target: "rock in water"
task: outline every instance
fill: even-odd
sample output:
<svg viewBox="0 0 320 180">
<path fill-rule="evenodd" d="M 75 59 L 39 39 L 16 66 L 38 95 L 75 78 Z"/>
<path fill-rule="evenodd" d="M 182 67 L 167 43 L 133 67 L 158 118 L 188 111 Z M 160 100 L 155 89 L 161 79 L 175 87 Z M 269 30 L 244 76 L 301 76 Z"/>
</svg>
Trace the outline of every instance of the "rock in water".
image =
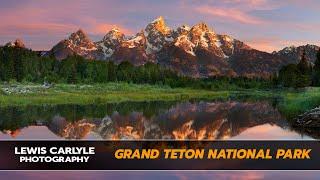
<svg viewBox="0 0 320 180">
<path fill-rule="evenodd" d="M 295 120 L 295 126 L 305 127 L 310 128 L 319 128 L 320 126 L 320 107 L 317 107 L 298 116 Z"/>
</svg>

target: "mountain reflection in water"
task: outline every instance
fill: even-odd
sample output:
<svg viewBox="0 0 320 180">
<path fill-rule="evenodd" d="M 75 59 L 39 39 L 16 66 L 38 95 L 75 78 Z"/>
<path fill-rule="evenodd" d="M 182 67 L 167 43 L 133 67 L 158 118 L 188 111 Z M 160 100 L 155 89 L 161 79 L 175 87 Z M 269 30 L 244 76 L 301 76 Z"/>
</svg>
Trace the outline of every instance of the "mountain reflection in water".
<svg viewBox="0 0 320 180">
<path fill-rule="evenodd" d="M 311 138 L 292 130 L 287 122 L 281 115 L 278 110 L 271 105 L 268 101 L 252 102 L 222 101 L 206 102 L 184 102 L 180 103 L 170 102 L 161 102 L 125 103 L 101 105 L 81 106 L 75 105 L 53 106 L 34 106 L 22 108 L 10 107 L 0 109 L 0 130 L 4 133 L 0 134 L 0 138 L 35 139 L 115 139 L 193 139 L 201 140 L 206 139 L 286 139 L 292 139 Z"/>
</svg>

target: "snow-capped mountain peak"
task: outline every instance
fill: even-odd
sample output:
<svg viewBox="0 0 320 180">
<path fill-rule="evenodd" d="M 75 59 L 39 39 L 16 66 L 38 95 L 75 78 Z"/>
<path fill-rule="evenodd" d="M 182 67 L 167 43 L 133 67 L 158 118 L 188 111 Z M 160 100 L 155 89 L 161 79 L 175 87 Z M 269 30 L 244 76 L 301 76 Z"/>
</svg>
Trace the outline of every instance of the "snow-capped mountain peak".
<svg viewBox="0 0 320 180">
<path fill-rule="evenodd" d="M 71 55 L 72 55 L 76 54 L 84 57 L 90 59 L 95 59 L 96 57 L 94 52 L 98 49 L 97 48 L 96 44 L 92 42 L 90 38 L 87 35 L 82 29 L 79 29 L 79 30 L 73 33 L 66 39 L 61 41 L 51 49 L 51 51 L 47 53 L 48 55 L 53 54 L 58 60 L 63 59 Z"/>
<path fill-rule="evenodd" d="M 77 54 L 89 59 L 109 60 L 118 64 L 124 61 L 128 61 L 137 66 L 142 65 L 148 62 L 154 62 L 172 69 L 184 75 L 195 77 L 228 76 L 245 76 L 249 77 L 258 76 L 262 76 L 266 77 L 275 72 L 283 65 L 293 60 L 284 60 L 281 53 L 272 54 L 256 50 L 242 42 L 230 36 L 218 34 L 205 23 L 199 23 L 193 26 L 182 25 L 176 29 L 170 29 L 166 24 L 165 19 L 161 16 L 151 22 L 140 32 L 133 36 L 126 36 L 117 28 L 113 28 L 105 35 L 101 41 L 96 42 L 92 42 L 82 30 L 75 32 L 67 39 L 60 42 L 51 50 L 49 54 L 53 54 L 57 59 L 63 59 L 71 55 Z M 315 48 L 307 46 L 311 55 Z M 295 52 L 293 57 L 297 57 Z M 283 55 L 288 57 L 287 53 Z"/>
<path fill-rule="evenodd" d="M 143 31 L 142 31 L 138 33 L 134 36 L 130 38 L 129 37 L 125 43 L 129 46 L 127 47 L 132 48 L 139 46 L 142 46 L 145 42 L 145 37 Z"/>
<path fill-rule="evenodd" d="M 210 29 L 206 23 L 202 22 L 201 23 L 194 25 L 191 29 L 192 32 L 195 33 L 203 32 L 207 32 L 216 33 L 211 29 Z"/>
<path fill-rule="evenodd" d="M 183 25 L 179 27 L 178 27 L 176 31 L 175 32 L 179 35 L 177 36 L 182 35 L 187 35 L 191 29 L 188 25 Z"/>
<path fill-rule="evenodd" d="M 160 51 L 163 47 L 165 45 L 173 41 L 172 35 L 172 31 L 171 30 L 166 24 L 163 17 L 161 15 L 160 17 L 153 21 L 147 25 L 144 31 L 144 35 L 146 38 L 146 53 L 148 54 L 152 54 Z"/>
<path fill-rule="evenodd" d="M 153 23 L 164 22 L 164 20 L 163 16 L 160 16 L 158 17 L 151 22 Z"/>
<path fill-rule="evenodd" d="M 75 45 L 78 46 L 78 45 L 89 44 L 93 44 L 92 42 L 85 32 L 81 29 L 80 29 L 74 33 L 71 34 L 68 39 L 69 40 Z"/>
<path fill-rule="evenodd" d="M 314 63 L 316 60 L 316 55 L 319 49 L 319 47 L 315 45 L 307 44 L 308 45 L 300 46 L 290 46 L 286 47 L 281 50 L 277 52 L 278 51 L 273 52 L 274 55 L 277 55 L 285 59 L 292 61 L 294 61 L 294 63 L 298 63 L 300 60 L 303 53 L 304 51 L 306 54 L 306 58 L 312 63 Z"/>
<path fill-rule="evenodd" d="M 159 17 L 158 18 L 154 20 L 146 26 L 145 31 L 148 33 L 159 33 L 165 35 L 169 34 L 171 30 L 170 29 L 166 24 L 163 17 L 161 16 Z"/>
<path fill-rule="evenodd" d="M 125 35 L 121 32 L 119 28 L 115 27 L 113 28 L 104 36 L 103 41 L 114 40 L 118 41 L 122 41 L 125 37 Z"/>
<path fill-rule="evenodd" d="M 151 22 L 151 23 L 148 24 L 145 30 L 146 30 L 146 32 L 158 31 L 159 32 L 163 34 L 167 34 L 170 33 L 170 28 L 168 27 L 167 26 L 165 22 L 163 17 L 161 16 L 159 17 Z"/>
<path fill-rule="evenodd" d="M 119 28 L 115 27 L 114 27 L 103 37 L 102 41 L 96 42 L 96 44 L 98 47 L 98 48 L 103 55 L 102 56 L 104 59 L 109 58 L 113 55 L 114 52 L 116 47 L 122 43 L 125 39 L 126 38 L 124 34 L 121 32 Z"/>
</svg>

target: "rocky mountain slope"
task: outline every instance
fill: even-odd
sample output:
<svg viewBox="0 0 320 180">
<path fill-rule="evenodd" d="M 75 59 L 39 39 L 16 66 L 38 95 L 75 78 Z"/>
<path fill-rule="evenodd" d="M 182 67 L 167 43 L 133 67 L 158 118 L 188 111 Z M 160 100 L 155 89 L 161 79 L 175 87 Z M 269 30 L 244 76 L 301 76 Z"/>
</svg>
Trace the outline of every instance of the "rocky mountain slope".
<svg viewBox="0 0 320 180">
<path fill-rule="evenodd" d="M 71 34 L 69 38 L 61 41 L 51 49 L 52 50 L 48 52 L 48 55 L 53 55 L 58 59 L 64 59 L 69 56 L 74 55 L 79 55 L 89 59 L 98 59 L 97 47 L 95 43 L 93 43 L 85 33 L 83 30 L 80 29 L 76 32 Z"/>
<path fill-rule="evenodd" d="M 304 50 L 306 52 L 306 56 L 309 61 L 313 63 L 314 63 L 316 59 L 316 55 L 319 49 L 319 47 L 315 45 L 313 45 L 307 44 L 307 45 L 295 47 L 295 46 L 286 47 L 283 49 L 277 52 L 273 52 L 273 54 L 278 55 L 285 59 L 289 60 L 293 63 L 298 63 L 300 60 L 301 56 Z"/>
<path fill-rule="evenodd" d="M 290 48 L 286 48 L 278 52 L 270 53 L 260 51 L 252 48 L 246 44 L 230 36 L 218 34 L 204 23 L 197 24 L 191 27 L 183 25 L 175 29 L 169 28 L 164 21 L 163 17 L 159 17 L 149 24 L 134 36 L 127 36 L 118 29 L 114 28 L 105 35 L 101 41 L 94 42 L 81 30 L 71 34 L 69 38 L 61 41 L 50 50 L 46 55 L 53 55 L 60 60 L 64 59 L 68 56 L 76 54 L 89 59 L 106 60 L 113 61 L 117 63 L 128 61 L 137 66 L 150 62 L 157 63 L 161 65 L 172 69 L 183 75 L 195 77 L 227 76 L 232 77 L 238 76 L 267 78 L 275 73 L 285 64 L 298 62 L 300 49 L 305 47 Z M 314 61 L 314 52 L 318 47 L 307 45 L 310 58 Z"/>
</svg>

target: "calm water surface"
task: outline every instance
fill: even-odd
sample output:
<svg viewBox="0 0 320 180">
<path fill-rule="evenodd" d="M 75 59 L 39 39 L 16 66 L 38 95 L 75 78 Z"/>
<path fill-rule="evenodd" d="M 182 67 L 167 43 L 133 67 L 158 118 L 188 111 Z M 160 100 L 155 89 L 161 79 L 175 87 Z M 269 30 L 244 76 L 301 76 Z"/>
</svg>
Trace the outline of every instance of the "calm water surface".
<svg viewBox="0 0 320 180">
<path fill-rule="evenodd" d="M 317 137 L 311 133 L 307 134 L 294 130 L 284 116 L 268 101 L 243 102 L 242 101 L 210 101 L 176 102 L 129 102 L 116 104 L 96 105 L 88 105 L 84 106 L 76 105 L 42 106 L 12 107 L 0 108 L 0 139 L 104 139 L 108 140 L 113 139 L 196 139 L 200 140 L 205 139 L 301 139 L 309 139 Z"/>
<path fill-rule="evenodd" d="M 318 137 L 316 134 L 294 130 L 288 121 L 270 101 L 230 101 L 197 101 L 175 102 L 131 102 L 101 105 L 88 105 L 84 106 L 76 105 L 42 106 L 12 107 L 0 108 L 0 139 L 200 139 L 266 139 L 270 140 L 289 139 L 313 139 Z M 131 179 L 245 179 L 316 179 L 320 178 L 320 172 L 294 172 L 252 171 L 231 172 L 217 171 L 203 172 L 0 172 L 0 179 L 96 179 L 127 179 L 129 175 Z"/>
</svg>

